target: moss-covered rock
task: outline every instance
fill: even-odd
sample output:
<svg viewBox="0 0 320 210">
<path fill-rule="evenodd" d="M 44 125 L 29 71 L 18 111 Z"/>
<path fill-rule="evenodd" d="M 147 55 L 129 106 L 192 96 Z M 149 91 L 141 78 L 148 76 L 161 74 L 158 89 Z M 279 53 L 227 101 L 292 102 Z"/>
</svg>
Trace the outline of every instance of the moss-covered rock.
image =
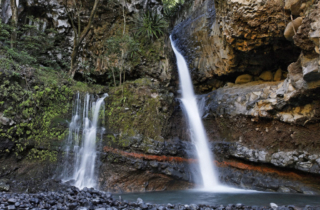
<svg viewBox="0 0 320 210">
<path fill-rule="evenodd" d="M 119 147 L 126 148 L 133 147 L 130 149 L 138 148 L 146 152 L 155 146 L 155 142 L 163 142 L 162 132 L 171 114 L 168 107 L 172 106 L 173 100 L 173 95 L 160 87 L 158 82 L 154 82 L 150 79 L 144 78 L 145 79 L 140 79 L 130 82 L 126 82 L 122 87 L 111 88 L 109 94 L 111 96 L 106 99 L 106 113 L 108 130 L 111 131 L 106 137 L 108 145 L 115 145 Z"/>
<path fill-rule="evenodd" d="M 66 123 L 71 117 L 72 100 L 75 93 L 79 91 L 82 92 L 94 92 L 99 93 L 103 91 L 104 87 L 100 86 L 89 87 L 87 83 L 77 82 L 69 79 L 65 72 L 42 68 L 36 68 L 21 66 L 6 58 L 1 58 L 0 63 L 0 113 L 1 117 L 0 130 L 0 156 L 7 154 L 14 153 L 20 158 L 25 157 L 34 158 L 42 160 L 49 159 L 54 162 L 57 158 L 57 151 L 65 138 L 68 130 L 68 123 Z"/>
</svg>

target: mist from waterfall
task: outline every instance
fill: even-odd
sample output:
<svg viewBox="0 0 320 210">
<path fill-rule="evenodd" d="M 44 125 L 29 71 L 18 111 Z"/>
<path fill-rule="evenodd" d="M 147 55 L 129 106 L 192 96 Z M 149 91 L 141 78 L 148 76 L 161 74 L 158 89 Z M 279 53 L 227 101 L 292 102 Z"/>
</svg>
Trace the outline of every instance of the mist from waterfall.
<svg viewBox="0 0 320 210">
<path fill-rule="evenodd" d="M 183 105 L 183 110 L 188 119 L 190 131 L 191 140 L 195 146 L 199 164 L 200 171 L 203 183 L 203 189 L 211 191 L 229 191 L 230 188 L 221 185 L 218 180 L 218 176 L 214 167 L 212 156 L 211 158 L 210 148 L 208 144 L 207 136 L 202 122 L 196 97 L 194 93 L 193 86 L 191 78 L 187 64 L 183 56 L 179 53 L 174 44 L 170 35 L 171 44 L 176 57 L 180 83 L 180 87 L 182 95 L 181 101 Z"/>
<path fill-rule="evenodd" d="M 82 103 L 80 98 L 80 94 L 78 93 L 74 102 L 71 122 L 69 125 L 69 133 L 66 144 L 65 153 L 66 157 L 62 174 L 63 181 L 73 181 L 74 186 L 78 187 L 79 189 L 83 189 L 84 187 L 91 188 L 96 188 L 97 186 L 96 166 L 97 150 L 97 137 L 103 138 L 102 136 L 104 129 L 99 127 L 99 114 L 104 114 L 104 100 L 109 94 L 105 94 L 94 102 L 90 95 L 86 94 Z M 69 171 L 71 167 L 72 171 Z"/>
</svg>

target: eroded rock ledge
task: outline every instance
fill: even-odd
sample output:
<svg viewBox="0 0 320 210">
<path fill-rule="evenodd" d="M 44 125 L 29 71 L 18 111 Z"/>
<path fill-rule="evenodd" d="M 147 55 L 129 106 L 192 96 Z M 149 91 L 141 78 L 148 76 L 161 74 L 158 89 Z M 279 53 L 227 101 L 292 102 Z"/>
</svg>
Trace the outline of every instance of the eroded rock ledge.
<svg viewBox="0 0 320 210">
<path fill-rule="evenodd" d="M 268 151 L 263 150 L 251 149 L 245 146 L 241 145 L 241 143 L 235 143 L 230 151 L 230 155 L 234 157 L 241 158 L 253 162 L 270 163 L 276 166 L 282 167 L 293 168 L 303 171 L 318 174 L 320 174 L 320 154 L 314 153 L 310 153 L 306 151 L 301 151 L 297 150 L 291 151 L 281 151 L 272 153 Z"/>
</svg>

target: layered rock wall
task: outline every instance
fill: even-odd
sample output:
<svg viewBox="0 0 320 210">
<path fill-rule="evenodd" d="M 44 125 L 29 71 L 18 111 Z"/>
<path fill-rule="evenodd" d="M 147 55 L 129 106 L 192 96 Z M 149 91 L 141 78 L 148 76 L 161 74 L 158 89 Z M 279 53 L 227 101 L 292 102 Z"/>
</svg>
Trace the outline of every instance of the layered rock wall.
<svg viewBox="0 0 320 210">
<path fill-rule="evenodd" d="M 319 3 L 315 1 L 188 1 L 176 21 L 177 26 L 173 30 L 173 37 L 179 49 L 186 58 L 196 87 L 199 92 L 211 92 L 200 97 L 206 101 L 204 113 L 204 122 L 210 141 L 223 144 L 213 151 L 219 161 L 235 161 L 239 165 L 248 164 L 261 169 L 268 165 L 280 171 L 291 171 L 307 177 L 314 177 L 316 181 L 319 174 L 318 152 L 319 146 L 319 82 L 318 25 Z M 254 186 L 263 179 L 268 180 L 267 170 L 262 173 L 264 178 L 260 179 L 261 173 L 251 172 L 258 175 L 249 181 L 244 178 L 251 166 L 241 168 L 239 174 L 232 176 L 225 170 L 219 170 L 223 179 L 240 186 L 244 183 Z M 274 180 L 275 186 L 264 186 L 268 189 L 285 192 L 310 191 L 298 189 L 288 182 L 280 184 Z M 319 182 L 307 183 L 300 179 L 301 183 L 316 190 Z M 293 177 L 287 176 L 285 180 L 297 180 Z"/>
<path fill-rule="evenodd" d="M 283 1 L 233 1 L 187 1 L 185 8 L 176 22 L 177 25 L 172 33 L 175 40 L 179 43 L 178 47 L 187 59 L 194 83 L 205 86 L 207 84 L 208 88 L 200 88 L 200 90 L 207 90 L 215 87 L 211 80 L 214 78 L 230 82 L 234 82 L 236 77 L 244 72 L 253 76 L 253 80 L 259 80 L 259 76 L 262 72 L 267 71 L 275 72 L 280 67 L 284 72 L 288 64 L 296 60 L 299 54 L 299 50 L 291 43 L 284 38 L 283 33 L 287 23 L 290 21 L 290 16 L 283 10 Z M 229 75 L 226 77 L 218 78 L 224 75 Z"/>
</svg>

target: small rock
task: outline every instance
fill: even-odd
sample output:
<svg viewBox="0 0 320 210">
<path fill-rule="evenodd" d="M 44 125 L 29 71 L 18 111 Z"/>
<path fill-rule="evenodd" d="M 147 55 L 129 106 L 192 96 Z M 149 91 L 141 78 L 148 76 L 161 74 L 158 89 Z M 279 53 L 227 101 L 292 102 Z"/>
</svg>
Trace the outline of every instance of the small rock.
<svg viewBox="0 0 320 210">
<path fill-rule="evenodd" d="M 279 186 L 278 192 L 289 193 L 290 193 L 290 189 L 286 187 L 282 186 L 280 188 Z"/>
<path fill-rule="evenodd" d="M 95 204 L 99 204 L 100 202 L 100 200 L 98 199 L 92 199 L 92 203 Z"/>
<path fill-rule="evenodd" d="M 265 81 L 271 81 L 273 78 L 272 72 L 270 71 L 266 71 L 262 73 L 259 77 L 261 79 Z"/>
<path fill-rule="evenodd" d="M 311 191 L 305 190 L 307 191 L 303 191 L 303 194 L 310 195 L 314 195 L 316 194 L 312 191 Z"/>
<path fill-rule="evenodd" d="M 10 126 L 16 123 L 10 119 L 3 116 L 3 113 L 0 112 L 0 123 L 3 125 L 10 125 Z"/>
<path fill-rule="evenodd" d="M 6 208 L 9 210 L 15 210 L 17 208 L 13 205 L 10 205 Z"/>
<path fill-rule="evenodd" d="M 243 204 L 239 203 L 237 203 L 236 206 L 236 208 L 242 208 L 243 206 Z"/>
<path fill-rule="evenodd" d="M 148 205 L 147 205 L 143 203 L 141 205 L 140 203 L 140 208 L 144 210 L 144 209 L 148 209 Z"/>
<path fill-rule="evenodd" d="M 231 87 L 235 84 L 234 83 L 228 82 L 224 85 L 227 87 Z"/>
<path fill-rule="evenodd" d="M 274 210 L 277 210 L 278 209 L 278 205 L 274 203 L 270 203 L 270 207 Z"/>
<path fill-rule="evenodd" d="M 303 72 L 303 79 L 308 82 L 316 81 L 320 80 L 320 74 L 318 70 L 319 69 L 318 60 L 319 59 L 315 58 L 310 60 L 304 58 L 302 66 Z"/>
<path fill-rule="evenodd" d="M 280 81 L 282 76 L 282 70 L 279 68 L 276 72 L 273 79 L 275 81 Z"/>
<path fill-rule="evenodd" d="M 289 210 L 299 210 L 293 205 L 289 205 L 287 206 Z"/>
<path fill-rule="evenodd" d="M 288 24 L 285 30 L 284 35 L 287 40 L 292 41 L 293 39 L 294 34 L 295 36 L 295 31 L 297 31 L 297 30 L 302 23 L 303 18 L 301 17 L 299 17 L 289 23 Z"/>
<path fill-rule="evenodd" d="M 140 198 L 137 199 L 137 204 L 143 204 L 144 203 L 142 199 Z"/>
<path fill-rule="evenodd" d="M 285 0 L 285 5 L 284 9 L 289 10 L 290 10 L 292 15 L 299 15 L 301 10 L 301 0 Z"/>
<path fill-rule="evenodd" d="M 193 210 L 198 210 L 199 208 L 199 206 L 195 204 L 190 204 L 190 209 Z"/>
<path fill-rule="evenodd" d="M 76 203 L 70 203 L 69 206 L 68 206 L 70 210 L 77 209 L 75 208 L 79 205 Z"/>
<path fill-rule="evenodd" d="M 252 76 L 248 74 L 243 74 L 245 75 L 241 75 L 236 78 L 235 84 L 244 84 L 252 81 Z"/>
<path fill-rule="evenodd" d="M 162 206 L 157 207 L 158 210 L 166 210 L 166 207 Z"/>
<path fill-rule="evenodd" d="M 175 208 L 173 207 L 175 206 L 170 203 L 168 203 L 167 206 L 167 208 L 171 208 L 169 209 Z"/>
</svg>

